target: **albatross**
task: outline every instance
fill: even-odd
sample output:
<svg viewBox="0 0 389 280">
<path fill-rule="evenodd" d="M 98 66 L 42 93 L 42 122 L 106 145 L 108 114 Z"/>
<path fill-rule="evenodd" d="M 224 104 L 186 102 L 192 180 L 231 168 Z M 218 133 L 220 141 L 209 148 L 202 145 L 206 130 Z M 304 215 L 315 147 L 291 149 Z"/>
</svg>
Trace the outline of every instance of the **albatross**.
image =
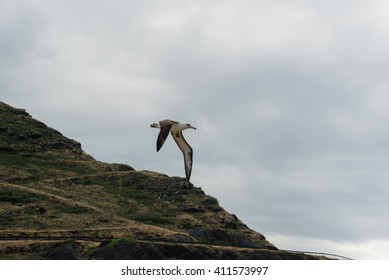
<svg viewBox="0 0 389 280">
<path fill-rule="evenodd" d="M 153 128 L 161 128 L 157 138 L 157 142 L 156 146 L 157 152 L 161 149 L 170 131 L 172 136 L 179 148 L 182 152 L 184 157 L 185 172 L 186 176 L 186 180 L 189 181 L 191 174 L 192 168 L 193 150 L 183 137 L 182 131 L 189 128 L 196 129 L 196 128 L 187 123 L 178 122 L 167 119 L 165 120 L 159 121 L 159 123 L 154 123 L 150 125 Z"/>
</svg>

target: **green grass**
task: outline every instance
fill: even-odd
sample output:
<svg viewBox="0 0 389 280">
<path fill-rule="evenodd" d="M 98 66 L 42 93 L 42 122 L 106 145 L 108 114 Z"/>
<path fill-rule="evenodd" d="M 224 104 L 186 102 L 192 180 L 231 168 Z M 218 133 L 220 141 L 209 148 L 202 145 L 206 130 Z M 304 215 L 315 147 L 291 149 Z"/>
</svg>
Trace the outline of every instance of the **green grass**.
<svg viewBox="0 0 389 280">
<path fill-rule="evenodd" d="M 0 187 L 0 202 L 4 203 L 19 204 L 23 204 L 37 202 L 39 199 L 34 195 L 21 191 L 22 190 L 13 189 L 5 187 Z"/>
<path fill-rule="evenodd" d="M 122 242 L 129 241 L 134 241 L 134 239 L 132 238 L 117 238 L 110 240 L 110 241 L 107 246 L 110 248 L 116 247 L 122 243 Z"/>
</svg>

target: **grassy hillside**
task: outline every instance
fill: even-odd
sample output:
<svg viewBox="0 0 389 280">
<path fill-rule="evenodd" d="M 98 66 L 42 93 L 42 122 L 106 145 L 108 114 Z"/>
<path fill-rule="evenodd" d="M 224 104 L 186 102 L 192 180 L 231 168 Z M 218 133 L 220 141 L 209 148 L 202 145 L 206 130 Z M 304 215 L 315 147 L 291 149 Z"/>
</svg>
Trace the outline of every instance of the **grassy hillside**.
<svg viewBox="0 0 389 280">
<path fill-rule="evenodd" d="M 250 229 L 234 215 L 227 212 L 220 206 L 216 198 L 207 195 L 199 188 L 194 186 L 183 179 L 146 171 L 135 171 L 132 167 L 121 164 L 109 164 L 97 161 L 82 151 L 80 143 L 65 137 L 59 132 L 34 119 L 24 110 L 14 108 L 0 101 L 0 259 L 18 258 L 39 259 L 50 258 L 137 258 L 125 244 L 131 243 L 131 247 L 149 248 L 143 256 L 160 256 L 157 258 L 220 258 L 228 253 L 231 258 L 244 258 L 246 250 L 254 250 L 257 255 L 250 258 L 260 258 L 271 249 L 274 255 L 265 258 L 282 258 L 273 245 L 267 241 L 263 235 Z M 177 255 L 166 255 L 161 253 L 168 246 L 178 246 Z M 64 242 L 72 242 L 73 246 L 63 246 Z"/>
</svg>

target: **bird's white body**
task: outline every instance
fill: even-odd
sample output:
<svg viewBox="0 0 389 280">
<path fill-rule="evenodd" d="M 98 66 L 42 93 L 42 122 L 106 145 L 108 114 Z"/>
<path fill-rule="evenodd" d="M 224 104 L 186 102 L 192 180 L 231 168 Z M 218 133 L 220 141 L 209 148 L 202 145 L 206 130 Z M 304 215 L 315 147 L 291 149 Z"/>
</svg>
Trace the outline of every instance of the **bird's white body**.
<svg viewBox="0 0 389 280">
<path fill-rule="evenodd" d="M 178 122 L 178 123 L 173 124 L 170 130 L 172 132 L 179 132 L 189 128 L 191 128 L 186 125 L 188 124 Z"/>
<path fill-rule="evenodd" d="M 188 124 L 180 122 L 175 122 L 171 121 L 172 123 L 170 130 L 170 131 L 179 132 L 184 130 L 188 128 L 194 128 L 192 127 L 188 127 Z M 153 123 L 151 126 L 151 127 L 156 128 L 161 128 L 161 124 L 157 123 Z"/>
</svg>

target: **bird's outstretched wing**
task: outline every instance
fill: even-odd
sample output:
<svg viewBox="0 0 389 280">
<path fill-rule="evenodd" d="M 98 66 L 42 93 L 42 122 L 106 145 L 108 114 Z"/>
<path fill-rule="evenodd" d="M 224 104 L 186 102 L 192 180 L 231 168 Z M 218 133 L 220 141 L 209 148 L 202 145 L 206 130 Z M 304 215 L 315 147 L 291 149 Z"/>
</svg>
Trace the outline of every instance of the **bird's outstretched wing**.
<svg viewBox="0 0 389 280">
<path fill-rule="evenodd" d="M 173 133 L 172 131 L 171 135 L 172 133 L 173 138 L 182 152 L 184 156 L 184 161 L 186 177 L 187 181 L 189 181 L 191 175 L 193 158 L 193 150 L 186 141 L 183 136 L 182 132 L 177 132 Z"/>
<path fill-rule="evenodd" d="M 167 137 L 172 126 L 172 123 L 169 123 L 161 124 L 163 122 L 160 122 L 161 125 L 160 131 L 157 138 L 157 144 L 156 149 L 157 147 L 157 152 L 160 150 L 164 143 Z"/>
</svg>

